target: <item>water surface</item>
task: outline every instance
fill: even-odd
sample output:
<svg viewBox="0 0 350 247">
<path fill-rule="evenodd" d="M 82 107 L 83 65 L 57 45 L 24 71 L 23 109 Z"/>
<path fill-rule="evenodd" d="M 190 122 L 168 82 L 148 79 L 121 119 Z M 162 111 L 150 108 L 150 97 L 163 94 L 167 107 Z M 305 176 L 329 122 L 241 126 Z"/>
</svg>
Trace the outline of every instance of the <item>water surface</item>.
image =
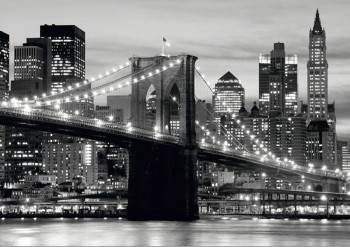
<svg viewBox="0 0 350 247">
<path fill-rule="evenodd" d="M 6 219 L 0 222 L 0 246 L 119 246 L 201 246 L 350 246 L 350 220 L 339 221 L 321 220 L 299 220 L 241 219 L 225 217 L 201 217 L 199 221 L 188 222 L 154 221 L 141 222 L 116 219 L 59 219 L 22 219 Z"/>
</svg>

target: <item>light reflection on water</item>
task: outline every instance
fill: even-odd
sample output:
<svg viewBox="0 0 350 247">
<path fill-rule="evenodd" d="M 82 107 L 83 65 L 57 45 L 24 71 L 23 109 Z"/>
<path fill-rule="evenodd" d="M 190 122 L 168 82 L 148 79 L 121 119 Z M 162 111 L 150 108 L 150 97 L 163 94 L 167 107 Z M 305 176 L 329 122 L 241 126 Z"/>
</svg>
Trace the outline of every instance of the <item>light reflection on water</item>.
<svg viewBox="0 0 350 247">
<path fill-rule="evenodd" d="M 192 222 L 148 221 L 141 222 L 113 219 L 53 219 L 23 219 L 7 219 L 0 222 L 0 246 L 103 246 L 176 246 L 184 246 L 188 245 L 195 246 L 262 246 L 349 246 L 350 221 L 346 220 L 341 221 L 301 220 L 271 220 L 265 219 L 243 220 L 227 217 L 203 217 L 199 220 Z"/>
</svg>

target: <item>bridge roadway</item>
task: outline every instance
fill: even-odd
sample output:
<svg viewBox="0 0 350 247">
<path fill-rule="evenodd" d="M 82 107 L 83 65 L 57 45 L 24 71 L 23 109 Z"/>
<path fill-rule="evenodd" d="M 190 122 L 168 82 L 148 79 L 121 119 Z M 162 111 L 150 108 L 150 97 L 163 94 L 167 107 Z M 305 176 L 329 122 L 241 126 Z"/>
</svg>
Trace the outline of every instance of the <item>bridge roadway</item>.
<svg viewBox="0 0 350 247">
<path fill-rule="evenodd" d="M 114 143 L 123 147 L 128 147 L 131 143 L 136 141 L 147 144 L 155 144 L 177 146 L 179 147 L 185 145 L 179 137 L 153 131 L 138 128 L 128 125 L 118 124 L 96 119 L 73 115 L 46 109 L 28 108 L 16 108 L 0 107 L 0 125 L 13 126 L 28 128 L 80 137 L 95 140 Z M 303 175 L 311 180 L 320 181 L 323 179 L 330 179 L 343 182 L 346 182 L 346 176 L 340 173 L 336 173 L 332 171 L 312 169 L 305 167 L 286 163 L 267 158 L 263 160 L 261 156 L 232 148 L 209 144 L 198 143 L 198 160 L 205 160 L 250 170 L 259 168 L 264 169 L 275 169 L 278 173 L 299 178 Z"/>
</svg>

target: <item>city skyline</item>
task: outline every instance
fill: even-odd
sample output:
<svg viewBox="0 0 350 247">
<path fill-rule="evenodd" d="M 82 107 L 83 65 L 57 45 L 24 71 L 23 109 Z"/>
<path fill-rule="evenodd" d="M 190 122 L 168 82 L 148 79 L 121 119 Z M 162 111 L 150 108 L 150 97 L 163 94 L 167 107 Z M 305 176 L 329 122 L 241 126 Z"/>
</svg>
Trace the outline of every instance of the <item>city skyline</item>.
<svg viewBox="0 0 350 247">
<path fill-rule="evenodd" d="M 275 42 L 284 42 L 288 54 L 298 54 L 298 74 L 299 100 L 306 102 L 307 74 L 306 63 L 308 59 L 308 34 L 313 25 L 316 9 L 319 8 L 322 25 L 327 30 L 327 58 L 329 65 L 329 104 L 336 100 L 337 129 L 339 136 L 349 139 L 350 135 L 350 128 L 347 123 L 350 119 L 347 115 L 347 106 L 350 102 L 346 95 L 350 92 L 350 87 L 346 82 L 350 72 L 348 64 L 350 59 L 350 51 L 342 41 L 348 37 L 344 34 L 348 17 L 345 6 L 346 1 L 337 1 L 336 5 L 325 1 L 315 1 L 286 3 L 278 4 L 274 1 L 264 1 L 264 5 L 257 7 L 255 2 L 249 0 L 243 3 L 223 1 L 219 5 L 209 1 L 204 4 L 198 5 L 199 1 L 183 2 L 187 5 L 167 2 L 153 1 L 142 2 L 136 1 L 127 4 L 108 1 L 103 6 L 93 2 L 80 14 L 71 14 L 75 7 L 80 7 L 81 1 L 75 1 L 72 8 L 62 10 L 62 15 L 58 16 L 51 14 L 64 8 L 64 4 L 40 8 L 40 13 L 28 3 L 20 3 L 24 8 L 38 17 L 26 21 L 25 23 L 13 21 L 6 11 L 0 18 L 3 24 L 3 31 L 10 34 L 10 47 L 13 54 L 13 47 L 24 42 L 27 37 L 40 37 L 40 25 L 49 24 L 74 24 L 86 32 L 86 55 L 87 79 L 111 69 L 133 55 L 139 55 L 143 56 L 154 55 L 161 52 L 161 42 L 163 36 L 172 41 L 172 47 L 166 49 L 166 53 L 175 54 L 182 52 L 186 52 L 199 57 L 197 64 L 213 86 L 219 77 L 229 70 L 240 79 L 246 91 L 246 103 L 247 109 L 251 108 L 254 101 L 258 100 L 258 62 L 259 54 L 268 51 Z M 5 4 L 5 8 L 13 9 L 18 1 L 12 1 Z M 210 99 L 209 90 L 199 94 L 206 100 Z M 10 60 L 11 68 L 11 81 L 13 77 L 13 55 Z M 17 35 L 18 30 L 27 30 Z M 17 9 L 15 14 L 20 14 L 21 10 Z M 187 29 L 182 29 L 183 25 L 187 25 Z M 94 22 L 89 21 L 92 16 Z"/>
<path fill-rule="evenodd" d="M 0 38 L 0 206 L 0 246 L 102 246 L 222 246 L 260 245 L 273 246 L 316 245 L 347 246 L 349 242 L 350 220 L 350 116 L 347 108 L 350 102 L 350 50 L 348 30 L 350 2 L 343 0 L 280 1 L 276 0 L 219 0 L 147 0 L 116 1 L 110 0 L 38 1 L 32 2 L 12 0 L 2 3 Z"/>
</svg>

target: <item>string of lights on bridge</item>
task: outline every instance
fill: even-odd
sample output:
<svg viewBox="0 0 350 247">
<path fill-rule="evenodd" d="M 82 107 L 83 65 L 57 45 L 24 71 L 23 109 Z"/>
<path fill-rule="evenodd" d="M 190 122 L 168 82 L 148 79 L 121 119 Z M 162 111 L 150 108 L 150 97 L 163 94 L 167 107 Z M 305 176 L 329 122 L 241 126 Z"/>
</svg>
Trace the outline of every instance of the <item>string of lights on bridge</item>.
<svg viewBox="0 0 350 247">
<path fill-rule="evenodd" d="M 261 159 L 262 162 L 264 162 L 266 158 L 267 155 L 278 163 L 283 163 L 288 166 L 290 166 L 294 170 L 300 169 L 302 167 L 298 165 L 293 161 L 285 157 L 283 161 L 278 157 L 267 149 L 264 145 L 255 135 L 251 134 L 249 130 L 245 130 L 245 125 L 242 125 L 240 119 L 236 119 L 237 115 L 233 114 L 232 113 L 232 118 L 240 129 L 244 135 L 248 135 L 252 142 L 255 142 L 256 146 L 265 153 Z M 209 82 L 205 79 L 205 75 L 200 72 L 200 67 L 196 67 L 196 71 L 199 75 L 205 84 L 206 84 L 213 94 L 215 99 L 218 99 L 218 102 L 222 104 L 223 107 L 225 107 L 227 112 L 231 113 L 232 111 L 231 109 L 227 107 L 225 102 L 221 102 L 220 100 L 220 96 L 217 96 L 214 91 L 211 87 Z M 340 174 L 344 178 L 345 178 L 345 174 L 338 169 L 334 170 L 335 171 L 328 170 L 326 166 L 321 167 L 322 172 L 327 170 L 336 174 Z M 315 172 L 316 170 L 313 165 L 314 164 L 309 164 L 309 167 L 308 172 Z M 260 151 L 256 149 L 255 154 L 260 155 Z M 349 173 L 347 173 L 348 178 L 346 179 L 349 179 L 350 175 L 350 171 Z M 216 143 L 220 145 L 220 141 Z M 223 148 L 227 148 L 224 145 Z M 303 178 L 304 180 L 304 176 L 300 176 Z M 289 162 L 290 164 L 287 163 Z"/>
<path fill-rule="evenodd" d="M 58 96 L 65 93 L 79 89 L 83 86 L 91 85 L 93 82 L 97 83 L 102 80 L 119 72 L 130 66 L 130 62 L 128 61 L 123 65 L 119 65 L 119 67 L 113 68 L 111 72 L 107 71 L 106 70 L 105 75 L 99 75 L 97 79 L 93 78 L 92 76 L 90 81 L 86 80 L 85 80 L 81 83 L 77 82 L 76 81 L 75 86 L 70 85 L 65 88 L 61 88 L 58 93 L 54 91 L 51 91 L 51 95 L 48 95 L 45 93 L 42 94 L 42 97 L 34 96 L 33 97 L 33 101 L 38 102 L 42 102 L 46 100 L 46 102 L 48 98 L 52 96 Z M 12 98 L 10 101 L 13 103 L 17 102 L 18 103 L 24 102 L 28 102 L 32 100 L 27 97 L 26 97 L 21 100 L 21 99 Z M 2 105 L 3 106 L 7 106 L 8 102 L 4 101 L 3 100 Z M 39 107 L 42 103 L 38 103 Z M 86 96 L 83 97 L 87 98 Z"/>
<path fill-rule="evenodd" d="M 180 64 L 182 60 L 177 59 L 175 63 L 171 62 L 167 66 L 165 65 L 160 69 L 155 69 L 154 72 L 150 72 L 146 75 L 142 75 L 138 78 L 135 78 L 131 81 L 127 81 L 123 84 L 124 83 L 118 83 L 117 87 L 111 86 L 107 90 L 103 88 L 99 91 L 97 90 L 91 89 L 91 92 L 87 93 L 80 93 L 84 97 L 80 99 L 79 95 L 72 96 L 68 96 L 64 98 L 60 98 L 53 100 L 47 100 L 44 93 L 43 98 L 38 98 L 34 95 L 35 104 L 37 107 L 54 105 L 54 110 L 59 110 L 61 103 L 77 102 L 83 99 L 86 99 L 117 91 L 121 89 L 145 80 L 150 78 L 173 67 L 176 64 Z M 23 100 L 19 100 L 13 97 L 10 101 L 12 107 L 19 107 L 23 103 L 24 103 L 23 107 L 28 110 L 31 108 L 28 103 L 28 98 L 24 98 Z M 66 93 L 74 90 L 80 87 L 80 83 L 77 83 L 75 88 L 68 86 L 66 91 L 63 91 Z M 2 102 L 2 106 L 10 106 L 7 101 Z M 119 71 L 126 67 L 120 67 Z M 84 81 L 85 84 L 88 84 L 88 81 Z M 76 111 L 76 116 L 80 113 Z M 129 75 L 133 77 L 133 74 Z M 116 70 L 115 74 L 118 71 Z"/>
<path fill-rule="evenodd" d="M 91 89 L 91 92 L 83 94 L 83 99 L 93 97 L 115 91 L 120 90 L 120 89 L 145 80 L 150 78 L 176 65 L 171 61 L 168 66 L 164 66 L 160 69 L 155 69 L 154 72 L 150 72 L 146 75 L 142 75 L 138 78 L 134 78 L 132 82 L 126 80 L 125 84 L 120 83 L 115 87 L 110 87 L 109 90 L 103 89 L 100 91 L 98 91 Z M 261 161 L 264 162 L 268 156 L 273 159 L 278 163 L 282 162 L 277 156 L 268 151 L 268 150 L 258 138 L 254 135 L 250 134 L 249 130 L 245 130 L 245 126 L 240 124 L 240 120 L 233 114 L 232 116 L 236 123 L 240 128 L 244 134 L 248 135 L 252 141 L 256 143 L 258 148 L 259 149 L 266 153 L 261 157 Z M 69 102 L 80 101 L 80 97 L 76 95 L 73 99 L 70 95 L 64 99 L 60 98 L 55 100 L 56 102 L 54 107 L 57 111 L 60 108 L 59 103 Z M 46 95 L 44 93 L 42 98 L 34 97 L 34 99 L 36 102 L 36 106 L 42 106 L 41 100 L 45 102 L 42 104 L 50 106 L 52 102 L 46 99 Z M 113 72 L 106 72 L 105 76 L 100 75 L 98 80 L 105 78 L 110 75 L 119 72 L 131 64 L 127 61 L 126 66 L 120 66 L 119 69 L 114 69 Z M 205 79 L 205 75 L 199 72 L 199 66 L 195 69 L 205 83 L 213 93 L 215 98 L 220 100 L 220 96 L 216 96 L 213 90 Z M 21 103 L 25 103 L 28 102 L 28 98 L 26 98 L 22 101 L 14 98 L 10 100 L 14 107 L 19 107 Z M 294 170 L 301 167 L 297 165 L 291 160 L 285 158 L 283 164 L 290 166 Z M 78 89 L 81 85 L 78 83 L 76 83 L 76 87 L 69 86 L 65 89 L 61 90 L 61 93 L 66 93 Z M 215 144 L 221 145 L 225 150 L 227 147 L 227 141 L 221 144 L 219 140 Z M 27 104 L 23 104 L 24 110 L 30 111 L 31 107 Z M 222 102 L 222 105 L 227 108 L 227 110 L 230 114 L 231 110 L 226 106 L 225 102 Z M 86 85 L 95 81 L 93 77 L 91 81 L 92 82 L 84 81 L 85 86 Z M 9 106 L 7 101 L 2 102 L 2 106 Z M 105 121 L 97 119 L 99 124 L 103 124 Z M 175 64 L 180 64 L 182 60 L 177 59 Z M 309 172 L 315 171 L 314 167 L 310 167 Z M 339 169 L 334 172 L 338 175 L 340 173 Z M 212 139 L 215 143 L 215 137 L 209 135 Z M 260 156 L 260 151 L 258 150 L 255 153 Z M 79 111 L 75 111 L 75 115 L 79 115 Z M 111 121 L 114 119 L 112 117 L 108 119 Z M 322 170 L 327 170 L 327 168 L 323 167 Z M 60 111 L 61 114 L 68 114 Z M 199 126 L 199 121 L 195 123 Z M 209 134 L 211 132 L 205 131 Z M 203 129 L 202 126 L 199 127 Z M 158 131 L 155 129 L 156 133 Z"/>
</svg>

